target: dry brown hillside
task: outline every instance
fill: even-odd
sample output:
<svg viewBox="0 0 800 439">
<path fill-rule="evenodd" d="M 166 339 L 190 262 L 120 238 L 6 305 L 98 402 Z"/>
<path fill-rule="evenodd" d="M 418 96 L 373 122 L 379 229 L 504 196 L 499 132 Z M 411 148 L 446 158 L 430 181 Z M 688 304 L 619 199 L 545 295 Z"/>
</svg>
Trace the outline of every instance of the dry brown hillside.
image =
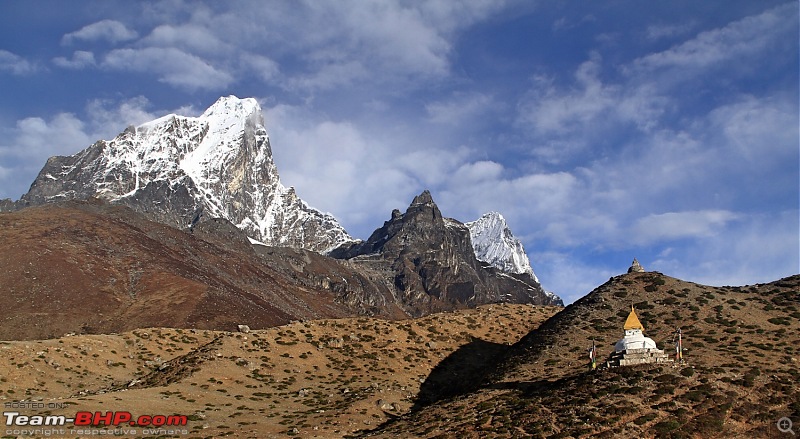
<svg viewBox="0 0 800 439">
<path fill-rule="evenodd" d="M 241 323 L 259 329 L 284 324 L 292 320 L 347 317 L 366 311 L 388 317 L 405 316 L 390 309 L 357 309 L 348 305 L 330 279 L 353 284 L 360 280 L 337 261 L 307 252 L 280 249 L 260 255 L 255 252 L 245 236 L 229 223 L 227 229 L 213 220 L 202 223 L 191 233 L 151 221 L 128 208 L 91 200 L 46 205 L 0 215 L 0 307 L 3 311 L 0 323 L 0 339 L 37 339 L 57 337 L 69 333 L 97 333 L 120 332 L 143 327 L 174 327 L 233 330 Z"/>
<path fill-rule="evenodd" d="M 431 389 L 454 378 L 449 372 L 437 382 L 440 362 L 458 352 L 470 353 L 459 369 L 466 374 L 485 370 L 501 352 L 562 308 L 504 304 L 483 306 L 476 309 L 437 314 L 414 320 L 387 320 L 368 318 L 306 321 L 247 333 L 186 329 L 151 328 L 110 335 L 79 335 L 47 340 L 0 342 L 0 402 L 31 401 L 66 406 L 58 409 L 20 410 L 24 415 L 51 414 L 73 415 L 78 411 L 129 411 L 137 416 L 143 414 L 188 415 L 186 433 L 167 434 L 163 437 L 200 438 L 237 437 L 245 438 L 296 437 L 338 438 L 365 428 L 371 428 L 411 410 L 420 395 L 432 394 Z"/>
<path fill-rule="evenodd" d="M 365 435 L 374 437 L 478 438 L 489 437 L 629 437 L 691 438 L 696 437 L 787 437 L 776 428 L 776 421 L 785 416 L 800 423 L 800 362 L 800 275 L 771 283 L 744 287 L 710 287 L 680 280 L 654 272 L 629 274 L 613 278 L 548 320 L 517 343 L 477 389 L 465 388 L 461 395 L 431 404 Z M 601 360 L 613 350 L 613 343 L 622 337 L 622 327 L 631 305 L 635 306 L 648 335 L 662 348 L 672 349 L 673 330 L 681 326 L 684 335 L 685 363 L 674 365 L 642 365 L 589 372 L 587 349 L 595 339 Z"/>
</svg>

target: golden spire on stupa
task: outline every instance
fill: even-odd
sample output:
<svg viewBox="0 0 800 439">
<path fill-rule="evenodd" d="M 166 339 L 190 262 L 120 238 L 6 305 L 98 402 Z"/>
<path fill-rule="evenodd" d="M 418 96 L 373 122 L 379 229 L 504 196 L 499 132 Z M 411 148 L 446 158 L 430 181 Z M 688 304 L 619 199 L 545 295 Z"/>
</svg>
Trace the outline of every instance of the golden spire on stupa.
<svg viewBox="0 0 800 439">
<path fill-rule="evenodd" d="M 631 306 L 631 311 L 626 320 L 624 326 L 624 330 L 629 330 L 638 329 L 644 332 L 644 328 L 637 316 L 632 305 Z"/>
</svg>

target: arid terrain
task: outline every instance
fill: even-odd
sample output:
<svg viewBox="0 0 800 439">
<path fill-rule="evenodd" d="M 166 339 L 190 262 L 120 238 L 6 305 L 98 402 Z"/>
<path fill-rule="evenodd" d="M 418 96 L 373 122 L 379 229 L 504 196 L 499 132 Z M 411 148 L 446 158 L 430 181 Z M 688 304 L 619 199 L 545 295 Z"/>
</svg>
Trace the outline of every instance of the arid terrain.
<svg viewBox="0 0 800 439">
<path fill-rule="evenodd" d="M 512 347 L 481 384 L 453 398 L 433 404 L 384 425 L 379 431 L 365 434 L 371 437 L 479 438 L 486 437 L 598 437 L 717 438 L 788 437 L 775 426 L 782 417 L 800 421 L 800 348 L 800 275 L 767 284 L 742 287 L 711 287 L 677 279 L 654 272 L 618 275 L 551 318 Z M 661 347 L 672 353 L 675 328 L 683 328 L 684 364 L 644 365 L 589 371 L 587 349 L 595 341 L 601 363 L 613 350 L 613 344 L 622 337 L 622 326 L 633 304 L 648 335 Z"/>
<path fill-rule="evenodd" d="M 191 233 L 151 221 L 127 208 L 94 200 L 87 202 L 70 202 L 46 205 L 0 215 L 0 240 L 3 252 L 0 258 L 0 307 L 4 310 L 0 324 L 0 339 L 31 339 L 52 338 L 68 334 L 121 332 L 143 327 L 189 327 L 231 331 L 240 323 L 262 328 L 288 323 L 292 320 L 353 316 L 358 313 L 337 301 L 335 292 L 315 286 L 313 280 L 285 266 L 286 257 L 265 259 L 258 256 L 245 237 L 232 226 L 204 233 L 217 222 L 204 223 Z M 300 259 L 304 253 L 286 249 Z M 324 263 L 336 268 L 336 262 L 328 259 Z M 322 277 L 329 267 L 318 270 Z"/>
<path fill-rule="evenodd" d="M 674 438 L 786 437 L 775 427 L 778 418 L 800 418 L 800 392 L 797 387 L 800 338 L 800 276 L 747 287 L 711 287 L 675 279 L 654 271 L 616 276 L 567 308 L 502 304 L 436 314 L 413 320 L 389 320 L 364 317 L 307 321 L 247 332 L 153 328 L 103 335 L 77 335 L 39 341 L 9 341 L 0 343 L 0 398 L 1 402 L 34 401 L 58 407 L 27 410 L 26 414 L 73 414 L 79 411 L 127 411 L 140 414 L 185 415 L 190 422 L 183 428 L 159 431 L 160 437 L 321 437 L 518 438 L 527 437 L 637 437 Z M 604 368 L 603 361 L 612 351 L 632 304 L 637 310 L 647 335 L 672 354 L 675 327 L 683 330 L 684 362 Z M 600 367 L 590 371 L 586 349 L 596 342 Z"/>
<path fill-rule="evenodd" d="M 481 374 L 503 351 L 562 308 L 504 304 L 439 314 L 413 320 L 391 321 L 366 317 L 298 322 L 273 328 L 243 332 L 156 328 L 140 329 L 119 334 L 77 335 L 39 341 L 0 341 L 0 402 L 34 401 L 64 405 L 62 409 L 20 410 L 24 415 L 51 414 L 73 415 L 78 411 L 128 411 L 134 414 L 177 414 L 189 416 L 188 434 L 168 434 L 164 437 L 310 437 L 333 438 L 376 427 L 391 418 L 407 413 L 420 401 L 435 401 L 443 390 Z M 459 364 L 441 362 L 459 351 Z"/>
</svg>

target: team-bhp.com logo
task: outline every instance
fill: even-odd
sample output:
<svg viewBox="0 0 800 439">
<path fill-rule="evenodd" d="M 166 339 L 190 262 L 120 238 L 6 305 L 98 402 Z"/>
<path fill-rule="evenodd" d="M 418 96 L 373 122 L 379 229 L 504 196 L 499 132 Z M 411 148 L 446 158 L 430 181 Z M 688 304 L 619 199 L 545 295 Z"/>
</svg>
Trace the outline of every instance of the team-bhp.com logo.
<svg viewBox="0 0 800 439">
<path fill-rule="evenodd" d="M 18 412 L 3 412 L 6 426 L 61 426 L 72 424 L 77 427 L 90 426 L 104 426 L 108 427 L 129 426 L 148 427 L 181 426 L 187 425 L 189 419 L 184 415 L 142 415 L 135 418 L 130 412 L 124 411 L 90 412 L 82 411 L 77 413 L 72 418 L 61 415 L 22 415 Z"/>
</svg>

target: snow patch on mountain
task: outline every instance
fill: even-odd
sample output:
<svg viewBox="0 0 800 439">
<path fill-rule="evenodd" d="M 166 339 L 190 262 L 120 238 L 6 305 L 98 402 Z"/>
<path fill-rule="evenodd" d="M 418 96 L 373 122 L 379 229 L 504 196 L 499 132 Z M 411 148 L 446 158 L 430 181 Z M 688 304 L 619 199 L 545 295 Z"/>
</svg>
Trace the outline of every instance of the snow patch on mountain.
<svg viewBox="0 0 800 439">
<path fill-rule="evenodd" d="M 477 220 L 465 224 L 469 230 L 473 248 L 477 259 L 488 263 L 504 272 L 518 274 L 529 274 L 535 281 L 539 282 L 530 264 L 529 259 L 520 241 L 514 237 L 503 216 L 496 212 L 490 212 L 483 215 Z"/>
</svg>

